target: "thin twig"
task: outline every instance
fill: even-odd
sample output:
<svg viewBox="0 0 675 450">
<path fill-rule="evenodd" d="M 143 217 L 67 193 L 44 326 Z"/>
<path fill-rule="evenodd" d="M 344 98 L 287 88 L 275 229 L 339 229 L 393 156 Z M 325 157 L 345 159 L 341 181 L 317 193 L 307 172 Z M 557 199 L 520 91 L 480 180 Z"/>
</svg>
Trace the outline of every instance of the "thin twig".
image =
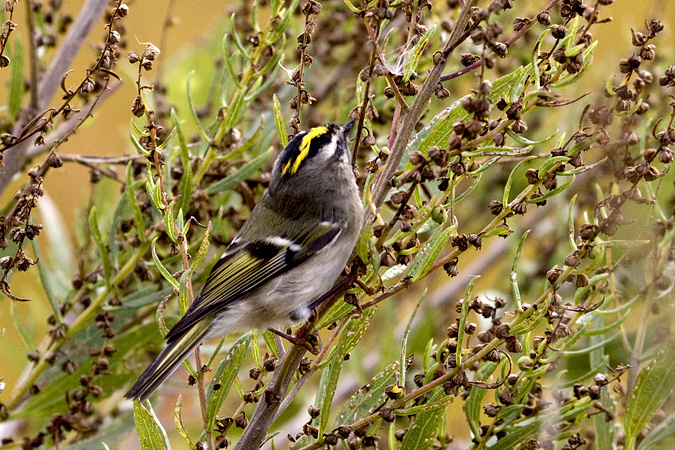
<svg viewBox="0 0 675 450">
<path fill-rule="evenodd" d="M 427 77 L 410 108 L 407 114 L 403 114 L 397 134 L 385 167 L 376 180 L 372 195 L 374 210 L 379 209 L 383 203 L 387 193 L 391 188 L 389 182 L 397 169 L 406 149 L 415 127 L 427 106 L 428 102 L 436 88 L 450 56 L 456 47 L 462 42 L 461 38 L 465 36 L 464 31 L 469 22 L 471 9 L 475 4 L 477 0 L 470 0 L 460 13 L 455 27 L 450 37 L 441 51 L 436 63 Z M 366 212 L 364 223 L 371 223 L 375 217 L 374 211 L 369 208 Z"/>
<path fill-rule="evenodd" d="M 106 8 L 107 0 L 87 0 L 60 46 L 48 69 L 42 76 L 38 88 L 38 110 L 44 109 L 59 88 L 61 78 L 66 73 L 79 49 L 84 44 L 89 33 L 96 24 Z M 29 144 L 26 140 L 17 144 L 13 150 L 4 154 L 4 167 L 0 174 L 0 194 L 4 191 L 11 181 L 13 177 L 22 167 L 26 159 L 26 155 Z M 13 130 L 13 135 L 18 135 L 32 116 L 32 113 L 27 119 L 18 121 Z"/>
<path fill-rule="evenodd" d="M 33 112 L 33 113 L 39 110 L 39 99 L 38 78 L 39 64 L 36 46 L 36 37 L 35 18 L 33 10 L 33 1 L 26 1 L 26 19 L 28 30 L 29 53 L 30 63 L 30 96 L 29 111 Z"/>
<path fill-rule="evenodd" d="M 449 74 L 441 76 L 440 82 L 444 82 L 456 78 L 480 67 L 483 65 L 483 57 L 474 63 L 459 70 Z M 505 41 L 505 44 L 509 47 L 532 28 L 537 23 L 536 16 L 530 20 L 528 24 L 514 33 L 510 38 Z M 539 12 L 541 13 L 550 11 L 560 0 L 552 0 Z"/>
<path fill-rule="evenodd" d="M 52 132 L 45 138 L 45 145 L 41 146 L 35 146 L 28 149 L 26 153 L 26 159 L 30 160 L 48 151 L 55 145 L 59 145 L 67 140 L 67 139 L 87 118 L 92 117 L 92 113 L 94 106 L 110 97 L 123 83 L 119 82 L 102 90 L 98 95 L 93 98 L 79 111 L 73 112 L 68 120 L 63 122 Z M 92 159 L 90 162 L 98 163 Z M 87 157 L 91 159 L 96 157 Z"/>
</svg>

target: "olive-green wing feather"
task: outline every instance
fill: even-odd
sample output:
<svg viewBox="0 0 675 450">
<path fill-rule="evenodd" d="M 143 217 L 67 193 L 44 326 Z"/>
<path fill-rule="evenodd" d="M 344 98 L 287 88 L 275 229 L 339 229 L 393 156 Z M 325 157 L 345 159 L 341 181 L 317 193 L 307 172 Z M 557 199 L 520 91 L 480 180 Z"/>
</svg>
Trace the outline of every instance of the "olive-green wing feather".
<svg viewBox="0 0 675 450">
<path fill-rule="evenodd" d="M 204 318 L 218 313 L 226 309 L 231 302 L 249 293 L 270 280 L 303 262 L 312 255 L 317 253 L 338 237 L 345 223 L 335 219 L 319 222 L 309 230 L 299 235 L 269 237 L 243 243 L 235 240 L 211 271 L 202 290 L 185 314 L 167 334 L 166 339 L 170 343 Z"/>
</svg>

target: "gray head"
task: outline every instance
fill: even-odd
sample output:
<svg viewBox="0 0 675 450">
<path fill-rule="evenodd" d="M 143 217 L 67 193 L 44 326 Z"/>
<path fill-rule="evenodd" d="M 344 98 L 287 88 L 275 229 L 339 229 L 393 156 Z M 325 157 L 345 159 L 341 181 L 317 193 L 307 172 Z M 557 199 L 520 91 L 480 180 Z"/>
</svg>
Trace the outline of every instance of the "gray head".
<svg viewBox="0 0 675 450">
<path fill-rule="evenodd" d="M 318 195 L 322 189 L 331 189 L 345 182 L 348 177 L 353 178 L 351 164 L 351 157 L 348 144 L 348 134 L 355 122 L 353 120 L 343 126 L 332 123 L 302 132 L 295 136 L 282 151 L 275 163 L 271 177 L 269 190 L 271 195 L 284 195 L 284 191 L 289 190 L 297 195 L 309 194 Z"/>
</svg>

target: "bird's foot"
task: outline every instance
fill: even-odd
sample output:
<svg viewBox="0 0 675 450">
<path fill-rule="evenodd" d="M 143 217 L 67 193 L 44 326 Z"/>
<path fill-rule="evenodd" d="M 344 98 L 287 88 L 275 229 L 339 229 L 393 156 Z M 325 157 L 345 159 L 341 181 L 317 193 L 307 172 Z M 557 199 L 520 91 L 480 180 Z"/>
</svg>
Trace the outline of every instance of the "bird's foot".
<svg viewBox="0 0 675 450">
<path fill-rule="evenodd" d="M 283 332 L 274 328 L 269 328 L 268 330 L 295 345 L 301 346 L 314 355 L 316 355 L 319 353 L 321 345 L 318 335 L 312 334 L 306 336 L 300 336 L 296 333 L 295 335 Z"/>
</svg>

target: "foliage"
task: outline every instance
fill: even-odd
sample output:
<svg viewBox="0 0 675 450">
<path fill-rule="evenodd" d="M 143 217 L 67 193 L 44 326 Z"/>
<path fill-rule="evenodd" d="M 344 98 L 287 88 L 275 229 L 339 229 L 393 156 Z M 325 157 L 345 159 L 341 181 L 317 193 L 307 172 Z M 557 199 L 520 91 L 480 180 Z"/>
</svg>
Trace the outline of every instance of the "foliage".
<svg viewBox="0 0 675 450">
<path fill-rule="evenodd" d="M 27 20 L 42 38 L 25 43 L 13 32 L 13 0 L 0 41 L 0 66 L 12 67 L 0 141 L 10 178 L 27 160 L 47 153 L 40 165 L 26 170 L 21 191 L 4 205 L 0 221 L 3 306 L 7 312 L 35 307 L 13 280 L 17 271 L 35 272 L 52 312 L 45 336 L 30 336 L 20 318 L 13 323 L 29 350 L 23 377 L 2 396 L 0 419 L 24 421 L 23 433 L 3 442 L 0 448 L 89 448 L 119 445 L 133 417 L 141 448 L 259 448 L 389 448 L 412 449 L 451 448 L 492 449 L 657 448 L 672 441 L 675 342 L 671 335 L 673 264 L 673 163 L 675 66 L 664 67 L 655 53 L 663 23 L 651 18 L 642 30 L 630 30 L 633 46 L 616 65 L 592 59 L 598 43 L 590 31 L 607 26 L 612 1 L 556 0 L 523 5 L 507 0 L 485 2 L 374 1 L 369 3 L 298 1 L 238 2 L 225 22 L 225 33 L 149 82 L 162 62 L 161 48 L 148 42 L 141 51 L 126 51 L 124 18 L 134 10 L 118 1 L 108 8 L 105 40 L 78 87 L 66 89 L 67 49 L 50 56 L 40 50 L 63 32 L 54 26 L 63 15 L 56 3 L 31 9 Z M 294 330 L 294 345 L 265 330 L 242 330 L 240 338 L 202 346 L 185 365 L 190 383 L 176 376 L 182 395 L 166 385 L 150 404 L 126 402 L 121 396 L 162 347 L 161 339 L 188 307 L 221 251 L 211 248 L 230 242 L 267 186 L 272 159 L 292 134 L 315 125 L 357 119 L 352 149 L 367 215 L 351 264 L 311 321 Z M 59 146 L 112 91 L 122 54 L 132 67 L 137 90 L 128 118 L 131 155 L 97 158 L 59 153 Z M 43 179 L 68 161 L 91 168 L 91 204 L 76 231 L 81 244 L 72 249 L 42 231 L 63 226 L 45 205 Z M 600 64 L 605 83 L 587 93 L 584 75 Z M 79 255 L 75 267 L 60 266 L 57 252 Z M 59 108 L 45 108 L 58 86 L 63 90 Z M 182 69 L 214 61 L 215 73 Z M 23 60 L 29 67 L 28 91 L 23 91 Z M 43 208 L 43 227 L 32 213 Z M 200 410 L 197 421 L 185 411 Z"/>
</svg>

